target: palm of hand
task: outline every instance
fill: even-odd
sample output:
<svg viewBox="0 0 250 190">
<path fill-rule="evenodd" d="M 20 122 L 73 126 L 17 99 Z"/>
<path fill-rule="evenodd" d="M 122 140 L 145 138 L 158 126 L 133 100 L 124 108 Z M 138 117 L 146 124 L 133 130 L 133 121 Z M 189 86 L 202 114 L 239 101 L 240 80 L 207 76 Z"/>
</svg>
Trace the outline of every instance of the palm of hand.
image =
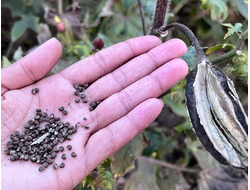
<svg viewBox="0 0 250 190">
<path fill-rule="evenodd" d="M 153 121 L 159 114 L 163 104 L 155 98 L 166 90 L 186 74 L 187 68 L 184 62 L 179 59 L 173 59 L 182 55 L 186 50 L 186 46 L 180 40 L 173 40 L 159 46 L 159 40 L 154 37 L 143 37 L 129 40 L 125 43 L 121 43 L 104 50 L 71 66 L 58 74 L 40 80 L 53 66 L 60 56 L 61 48 L 57 40 L 51 40 L 18 62 L 2 70 L 2 172 L 2 189 L 16 188 L 25 189 L 71 189 L 75 186 L 100 163 L 119 149 Z M 77 154 L 77 158 L 72 158 L 69 151 L 65 151 L 67 158 L 64 162 L 66 168 L 55 170 L 50 166 L 42 173 L 38 172 L 39 165 L 30 162 L 20 161 L 11 162 L 8 156 L 4 153 L 10 134 L 17 130 L 23 132 L 24 126 L 35 114 L 37 107 L 48 113 L 53 113 L 64 122 L 70 122 L 72 126 L 78 123 L 78 130 L 71 141 L 66 141 L 61 145 L 65 146 L 71 144 Z M 79 103 L 74 102 L 75 98 L 73 84 L 91 83 L 90 87 L 84 92 L 89 102 L 104 100 L 93 112 L 89 112 L 89 104 Z M 65 116 L 57 109 L 62 105 L 69 113 Z M 33 95 L 30 90 L 37 86 L 40 90 L 38 94 Z M 62 160 L 59 153 L 53 162 L 60 164 Z M 89 129 L 82 128 L 83 125 L 88 125 Z M 167 49 L 171 50 L 171 54 L 167 55 Z M 122 66 L 126 61 L 130 61 Z M 84 116 L 87 120 L 83 120 Z"/>
</svg>

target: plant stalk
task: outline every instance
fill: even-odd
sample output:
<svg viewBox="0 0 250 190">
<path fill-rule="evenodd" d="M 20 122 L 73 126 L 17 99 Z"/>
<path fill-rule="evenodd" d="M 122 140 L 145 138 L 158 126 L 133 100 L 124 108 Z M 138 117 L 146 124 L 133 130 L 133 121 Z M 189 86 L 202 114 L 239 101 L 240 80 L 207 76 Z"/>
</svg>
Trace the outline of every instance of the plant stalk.
<svg viewBox="0 0 250 190">
<path fill-rule="evenodd" d="M 186 172 L 193 173 L 197 173 L 201 171 L 197 169 L 188 168 L 180 166 L 175 165 L 165 162 L 157 160 L 152 158 L 148 158 L 143 156 L 137 156 L 137 160 L 139 160 L 149 162 L 154 164 L 161 165 L 161 166 L 169 168 L 175 170 Z"/>
<path fill-rule="evenodd" d="M 236 54 L 237 56 L 237 51 L 240 50 L 241 50 L 242 46 L 242 45 L 244 42 L 248 37 L 248 30 L 247 30 L 241 34 L 235 48 L 231 51 L 211 61 L 212 64 L 214 64 L 218 63 L 222 61 L 228 60 L 235 56 Z"/>
<path fill-rule="evenodd" d="M 159 29 L 159 28 L 163 26 L 165 21 L 165 16 L 166 14 L 169 10 L 169 8 L 171 0 L 157 0 L 155 11 L 153 19 L 153 23 L 152 27 L 150 31 L 150 35 L 155 35 Z"/>
<path fill-rule="evenodd" d="M 174 27 L 176 27 L 182 30 L 188 37 L 194 46 L 196 51 L 197 57 L 197 62 L 198 64 L 202 62 L 201 61 L 205 60 L 206 62 L 210 62 L 209 61 L 203 51 L 200 45 L 198 40 L 192 31 L 186 26 L 182 24 L 178 23 L 172 23 L 165 26 L 164 26 L 159 29 L 159 33 L 161 34 L 165 34 L 168 29 Z"/>
<path fill-rule="evenodd" d="M 141 0 L 137 0 L 138 5 L 140 13 L 141 20 L 142 24 L 143 34 L 145 36 L 147 32 L 146 33 L 145 19 L 144 13 L 142 5 Z"/>
</svg>

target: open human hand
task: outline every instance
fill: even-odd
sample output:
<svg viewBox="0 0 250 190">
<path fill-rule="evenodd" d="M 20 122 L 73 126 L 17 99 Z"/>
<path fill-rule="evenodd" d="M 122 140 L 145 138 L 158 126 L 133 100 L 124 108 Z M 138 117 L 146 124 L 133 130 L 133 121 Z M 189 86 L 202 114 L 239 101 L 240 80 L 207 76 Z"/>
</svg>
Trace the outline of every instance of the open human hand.
<svg viewBox="0 0 250 190">
<path fill-rule="evenodd" d="M 178 39 L 174 39 L 162 44 L 159 39 L 153 36 L 135 38 L 116 44 L 74 64 L 57 74 L 43 78 L 53 67 L 61 56 L 61 44 L 55 39 L 51 39 L 29 54 L 9 67 L 2 69 L 1 83 L 2 107 L 1 145 L 2 189 L 72 189 L 99 164 L 118 150 L 155 120 L 162 110 L 163 105 L 162 101 L 156 98 L 186 75 L 188 70 L 186 63 L 178 58 L 186 52 L 186 45 Z M 35 110 L 39 108 L 42 110 L 60 117 L 63 122 L 69 122 L 73 125 L 79 122 L 77 131 L 71 141 L 66 141 L 61 145 L 71 144 L 77 155 L 76 159 L 69 156 L 64 161 L 65 165 L 63 169 L 54 170 L 53 167 L 49 167 L 43 172 L 38 171 L 39 164 L 22 161 L 11 162 L 4 152 L 10 135 L 15 131 L 23 132 L 25 124 L 35 115 Z M 95 110 L 90 112 L 88 104 L 74 102 L 75 98 L 73 84 L 90 84 L 85 93 L 88 102 L 102 101 Z M 69 112 L 65 116 L 57 109 L 62 105 Z M 37 86 L 40 90 L 37 94 L 32 94 L 31 90 Z M 62 163 L 61 157 L 57 156 L 53 162 Z M 88 129 L 80 127 L 87 124 Z"/>
</svg>

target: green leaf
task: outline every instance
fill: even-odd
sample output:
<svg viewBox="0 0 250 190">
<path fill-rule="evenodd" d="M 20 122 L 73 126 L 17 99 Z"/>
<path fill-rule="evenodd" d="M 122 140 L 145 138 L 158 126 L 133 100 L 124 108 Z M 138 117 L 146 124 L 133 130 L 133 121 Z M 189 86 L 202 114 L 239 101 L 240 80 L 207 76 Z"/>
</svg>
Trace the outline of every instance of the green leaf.
<svg viewBox="0 0 250 190">
<path fill-rule="evenodd" d="M 21 48 L 22 47 L 18 47 L 18 49 L 14 52 L 13 59 L 16 61 L 22 58 L 23 56 L 23 52 Z"/>
<path fill-rule="evenodd" d="M 28 28 L 31 29 L 36 32 L 38 31 L 38 18 L 36 17 L 25 17 L 21 20 L 16 22 L 15 23 L 11 31 L 11 38 L 12 42 L 14 42 L 20 38 Z"/>
<path fill-rule="evenodd" d="M 2 68 L 4 68 L 10 65 L 11 65 L 11 63 L 8 59 L 7 57 L 3 56 L 2 55 L 3 58 L 2 59 L 3 65 L 2 63 Z"/>
<path fill-rule="evenodd" d="M 223 23 L 220 25 L 226 26 L 228 29 L 228 31 L 225 35 L 223 39 L 225 40 L 226 38 L 234 34 L 235 33 L 237 33 L 239 35 L 238 33 L 241 33 L 242 31 L 242 24 L 240 23 L 236 23 L 234 26 L 230 23 Z"/>
<path fill-rule="evenodd" d="M 187 111 L 183 103 L 179 102 L 179 100 L 177 101 L 175 101 L 171 98 L 172 94 L 167 94 L 167 95 L 163 97 L 163 99 L 164 103 L 165 103 L 170 106 L 170 107 L 174 113 L 180 116 L 187 117 Z"/>
<path fill-rule="evenodd" d="M 130 177 L 125 183 L 125 190 L 159 190 L 159 188 L 157 184 L 156 183 L 156 177 L 155 173 L 156 169 L 156 165 L 152 164 L 148 162 L 138 160 L 137 164 L 138 166 L 136 171 L 132 173 Z"/>
<path fill-rule="evenodd" d="M 125 6 L 126 10 L 129 10 L 137 4 L 137 1 L 135 0 L 123 0 L 124 8 Z"/>
<path fill-rule="evenodd" d="M 201 9 L 210 11 L 210 15 L 212 20 L 214 21 L 218 21 L 223 22 L 228 16 L 228 9 L 226 3 L 226 1 L 220 0 L 200 0 L 202 1 L 202 5 L 200 7 Z"/>
<path fill-rule="evenodd" d="M 215 46 L 208 48 L 206 52 L 205 51 L 206 55 L 208 55 L 214 51 L 219 49 L 228 48 L 234 49 L 236 47 L 234 45 L 226 43 L 222 44 L 219 44 Z"/>
<path fill-rule="evenodd" d="M 192 128 L 189 129 L 185 129 L 184 133 L 189 137 L 192 141 L 193 142 L 197 140 L 197 138 L 196 134 Z M 192 127 L 190 122 L 189 120 L 189 125 Z"/>
<path fill-rule="evenodd" d="M 239 11 L 242 16 L 244 16 L 247 20 L 248 18 L 248 5 L 247 7 L 248 1 L 238 0 L 233 0 L 237 5 Z"/>
<path fill-rule="evenodd" d="M 197 64 L 196 53 L 194 46 L 189 46 L 187 52 L 180 58 L 182 59 L 188 64 L 189 70 L 191 70 L 195 68 Z"/>
<path fill-rule="evenodd" d="M 189 120 L 186 120 L 185 122 L 181 124 L 174 127 L 175 130 L 179 133 L 180 133 L 189 129 L 192 129 L 192 127 Z"/>
<path fill-rule="evenodd" d="M 139 155 L 144 147 L 143 147 L 142 143 L 141 134 L 139 134 L 118 151 L 111 157 L 111 169 L 112 173 L 119 175 L 121 175 L 125 172 L 127 168 L 131 167 L 133 162 L 137 155 Z"/>
<path fill-rule="evenodd" d="M 25 1 L 7 0 L 2 0 L 4 1 L 0 1 L 2 2 L 2 6 L 4 7 L 8 7 L 10 9 L 13 16 L 13 17 L 18 16 L 22 16 L 24 12 L 26 5 L 25 6 Z"/>
</svg>

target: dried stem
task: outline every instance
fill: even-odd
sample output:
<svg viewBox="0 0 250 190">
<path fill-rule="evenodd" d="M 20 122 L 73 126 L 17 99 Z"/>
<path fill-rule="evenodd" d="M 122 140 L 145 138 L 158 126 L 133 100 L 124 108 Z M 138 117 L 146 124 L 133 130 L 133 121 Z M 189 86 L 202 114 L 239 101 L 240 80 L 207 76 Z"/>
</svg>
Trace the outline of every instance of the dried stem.
<svg viewBox="0 0 250 190">
<path fill-rule="evenodd" d="M 161 27 L 158 32 L 161 34 L 165 34 L 168 29 L 174 27 L 176 27 L 182 30 L 188 37 L 194 46 L 196 50 L 197 56 L 197 62 L 198 64 L 201 63 L 202 60 L 206 60 L 204 61 L 209 62 L 204 53 L 198 41 L 198 40 L 192 31 L 186 26 L 182 24 L 178 23 L 172 23 L 165 26 Z"/>
<path fill-rule="evenodd" d="M 142 23 L 143 35 L 146 35 L 147 31 L 146 33 L 145 19 L 144 13 L 142 5 L 141 0 L 137 0 L 138 5 L 140 13 L 141 21 Z"/>
<path fill-rule="evenodd" d="M 164 167 L 165 167 L 175 170 L 186 172 L 193 173 L 197 173 L 201 171 L 197 169 L 187 168 L 180 166 L 174 165 L 166 162 L 160 161 L 152 158 L 142 157 L 144 156 L 139 156 L 138 155 L 137 160 L 140 160 L 148 162 L 155 164 L 160 165 Z"/>
<path fill-rule="evenodd" d="M 154 16 L 153 20 L 153 24 L 151 29 L 150 31 L 150 35 L 154 35 L 158 33 L 157 32 L 161 26 L 163 26 L 165 22 L 165 16 L 169 9 L 170 4 L 171 0 L 157 0 Z"/>
</svg>

